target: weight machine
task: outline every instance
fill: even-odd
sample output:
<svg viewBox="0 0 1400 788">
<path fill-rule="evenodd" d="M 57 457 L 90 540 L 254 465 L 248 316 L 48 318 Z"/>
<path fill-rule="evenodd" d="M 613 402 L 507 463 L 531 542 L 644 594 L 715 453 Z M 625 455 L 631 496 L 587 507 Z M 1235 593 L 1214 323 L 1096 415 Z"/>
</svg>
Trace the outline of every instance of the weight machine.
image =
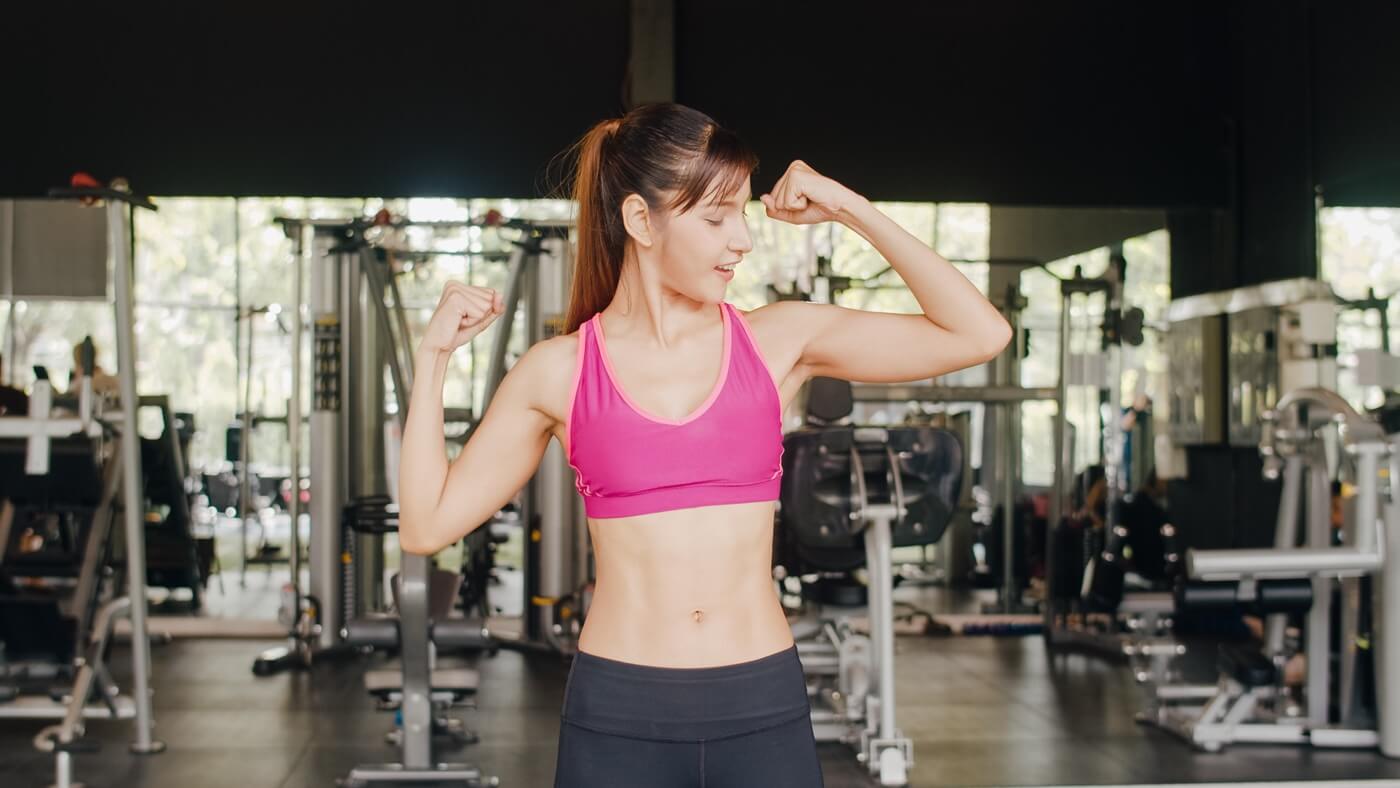
<svg viewBox="0 0 1400 788">
<path fill-rule="evenodd" d="M 157 210 L 150 201 L 119 188 L 69 188 L 49 190 L 52 198 L 105 203 L 108 262 L 112 277 L 121 411 L 103 414 L 91 386 L 91 376 L 83 377 L 75 416 L 55 416 L 51 386 L 42 380 L 35 384 L 28 417 L 0 417 L 0 438 L 22 438 L 25 442 L 24 475 L 31 477 L 49 476 L 52 458 L 64 452 L 102 458 L 100 473 L 87 474 L 100 496 L 93 511 L 72 600 L 76 656 L 72 691 L 59 702 L 22 703 L 23 698 L 0 705 L 0 717 L 61 719 L 60 723 L 44 728 L 34 739 L 37 749 L 54 753 L 57 788 L 73 787 L 73 753 L 94 750 L 95 743 L 84 738 L 87 719 L 132 719 L 134 738 L 129 747 L 134 754 L 161 753 L 166 745 L 154 738 L 150 680 L 150 644 L 147 625 L 145 529 L 142 514 L 143 491 L 137 407 L 130 229 L 135 209 Z M 117 508 L 122 509 L 125 546 L 126 595 L 111 599 L 94 608 L 102 593 L 98 576 L 108 528 Z M 106 668 L 107 640 L 118 616 L 130 617 L 132 693 L 121 697 Z M 0 543 L 2 553 L 9 541 L 9 507 L 0 513 L 6 533 Z M 83 364 L 92 368 L 90 344 Z"/>
</svg>

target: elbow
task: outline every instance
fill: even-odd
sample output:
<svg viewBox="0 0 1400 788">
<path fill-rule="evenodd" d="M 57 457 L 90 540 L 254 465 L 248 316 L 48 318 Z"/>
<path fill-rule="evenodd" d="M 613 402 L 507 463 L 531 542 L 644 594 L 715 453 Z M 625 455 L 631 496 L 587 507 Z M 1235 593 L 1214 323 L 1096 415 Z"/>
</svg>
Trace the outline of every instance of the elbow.
<svg viewBox="0 0 1400 788">
<path fill-rule="evenodd" d="M 399 541 L 400 548 L 403 553 L 417 555 L 430 556 L 436 553 L 440 548 L 436 548 L 429 542 L 417 537 L 412 537 L 408 534 L 401 531 Z"/>
<path fill-rule="evenodd" d="M 441 550 L 444 545 L 439 544 L 439 539 L 435 537 L 433 529 L 421 519 L 415 518 L 411 520 L 401 520 L 398 534 L 400 550 L 406 553 L 418 555 L 430 556 Z"/>
<path fill-rule="evenodd" d="M 998 315 L 997 321 L 980 335 L 979 346 L 983 348 L 982 352 L 984 363 L 992 360 L 1002 353 L 1012 341 L 1013 333 L 1010 324 L 1002 317 Z"/>
</svg>

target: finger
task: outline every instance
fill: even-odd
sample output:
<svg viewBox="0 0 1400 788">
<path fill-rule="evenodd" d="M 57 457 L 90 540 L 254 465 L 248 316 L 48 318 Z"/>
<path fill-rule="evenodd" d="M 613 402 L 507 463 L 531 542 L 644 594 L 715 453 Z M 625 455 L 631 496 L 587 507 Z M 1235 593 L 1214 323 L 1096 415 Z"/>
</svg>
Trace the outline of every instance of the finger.
<svg viewBox="0 0 1400 788">
<path fill-rule="evenodd" d="M 790 208 L 795 211 L 803 211 L 807 209 L 808 205 L 808 199 L 804 192 L 804 188 L 805 184 L 795 178 L 790 188 L 789 203 Z"/>
<path fill-rule="evenodd" d="M 505 307 L 504 294 L 496 290 L 488 288 L 481 288 L 482 293 L 485 298 L 488 305 L 488 309 L 499 314 L 505 312 Z"/>
<path fill-rule="evenodd" d="M 777 218 L 777 210 L 776 199 L 773 195 L 765 194 L 760 197 L 766 213 L 769 218 Z"/>
<path fill-rule="evenodd" d="M 479 295 L 464 295 L 458 296 L 459 300 L 456 306 L 460 321 L 478 321 L 484 316 L 493 312 L 492 304 L 484 297 Z"/>
<path fill-rule="evenodd" d="M 491 294 L 479 288 L 473 288 L 469 289 L 463 289 L 454 291 L 453 297 L 464 304 L 470 303 L 476 305 L 480 308 L 485 309 L 491 304 Z"/>
<path fill-rule="evenodd" d="M 776 208 L 780 210 L 786 210 L 788 207 L 788 194 L 791 170 L 789 169 L 779 180 L 775 186 L 773 192 L 774 203 Z"/>
<path fill-rule="evenodd" d="M 493 306 L 488 302 L 484 300 L 472 300 L 466 307 L 463 316 L 464 320 L 478 321 L 492 315 L 497 314 Z"/>
<path fill-rule="evenodd" d="M 794 177 L 790 179 L 787 187 L 785 207 L 794 211 L 800 211 L 806 208 L 807 201 L 803 193 L 803 183 L 799 177 Z"/>
</svg>

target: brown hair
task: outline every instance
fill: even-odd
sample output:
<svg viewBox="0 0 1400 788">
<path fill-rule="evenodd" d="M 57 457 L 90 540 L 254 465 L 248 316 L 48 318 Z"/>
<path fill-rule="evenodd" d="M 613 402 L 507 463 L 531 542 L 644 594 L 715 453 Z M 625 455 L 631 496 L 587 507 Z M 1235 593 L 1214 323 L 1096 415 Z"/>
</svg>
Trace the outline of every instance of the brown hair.
<svg viewBox="0 0 1400 788">
<path fill-rule="evenodd" d="M 621 204 L 628 195 L 639 194 L 653 212 L 689 210 L 715 186 L 716 201 L 736 192 L 758 165 L 756 154 L 737 136 L 701 112 L 672 102 L 638 106 L 620 118 L 605 120 L 592 127 L 570 150 L 577 155 L 572 192 L 578 207 L 576 260 L 564 333 L 571 333 L 611 302 L 619 282 L 628 237 L 621 218 Z M 667 192 L 672 193 L 670 201 L 662 202 Z"/>
</svg>

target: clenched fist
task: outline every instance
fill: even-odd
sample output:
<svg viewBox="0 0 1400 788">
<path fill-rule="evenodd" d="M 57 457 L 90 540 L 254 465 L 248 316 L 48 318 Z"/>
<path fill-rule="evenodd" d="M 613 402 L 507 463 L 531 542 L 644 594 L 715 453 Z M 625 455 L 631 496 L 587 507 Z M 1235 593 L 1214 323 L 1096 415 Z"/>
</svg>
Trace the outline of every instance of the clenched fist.
<svg viewBox="0 0 1400 788">
<path fill-rule="evenodd" d="M 439 303 L 429 321 L 419 346 L 419 353 L 449 354 L 468 342 L 488 327 L 505 310 L 502 296 L 493 289 L 473 286 L 454 281 L 447 283 Z"/>
</svg>

